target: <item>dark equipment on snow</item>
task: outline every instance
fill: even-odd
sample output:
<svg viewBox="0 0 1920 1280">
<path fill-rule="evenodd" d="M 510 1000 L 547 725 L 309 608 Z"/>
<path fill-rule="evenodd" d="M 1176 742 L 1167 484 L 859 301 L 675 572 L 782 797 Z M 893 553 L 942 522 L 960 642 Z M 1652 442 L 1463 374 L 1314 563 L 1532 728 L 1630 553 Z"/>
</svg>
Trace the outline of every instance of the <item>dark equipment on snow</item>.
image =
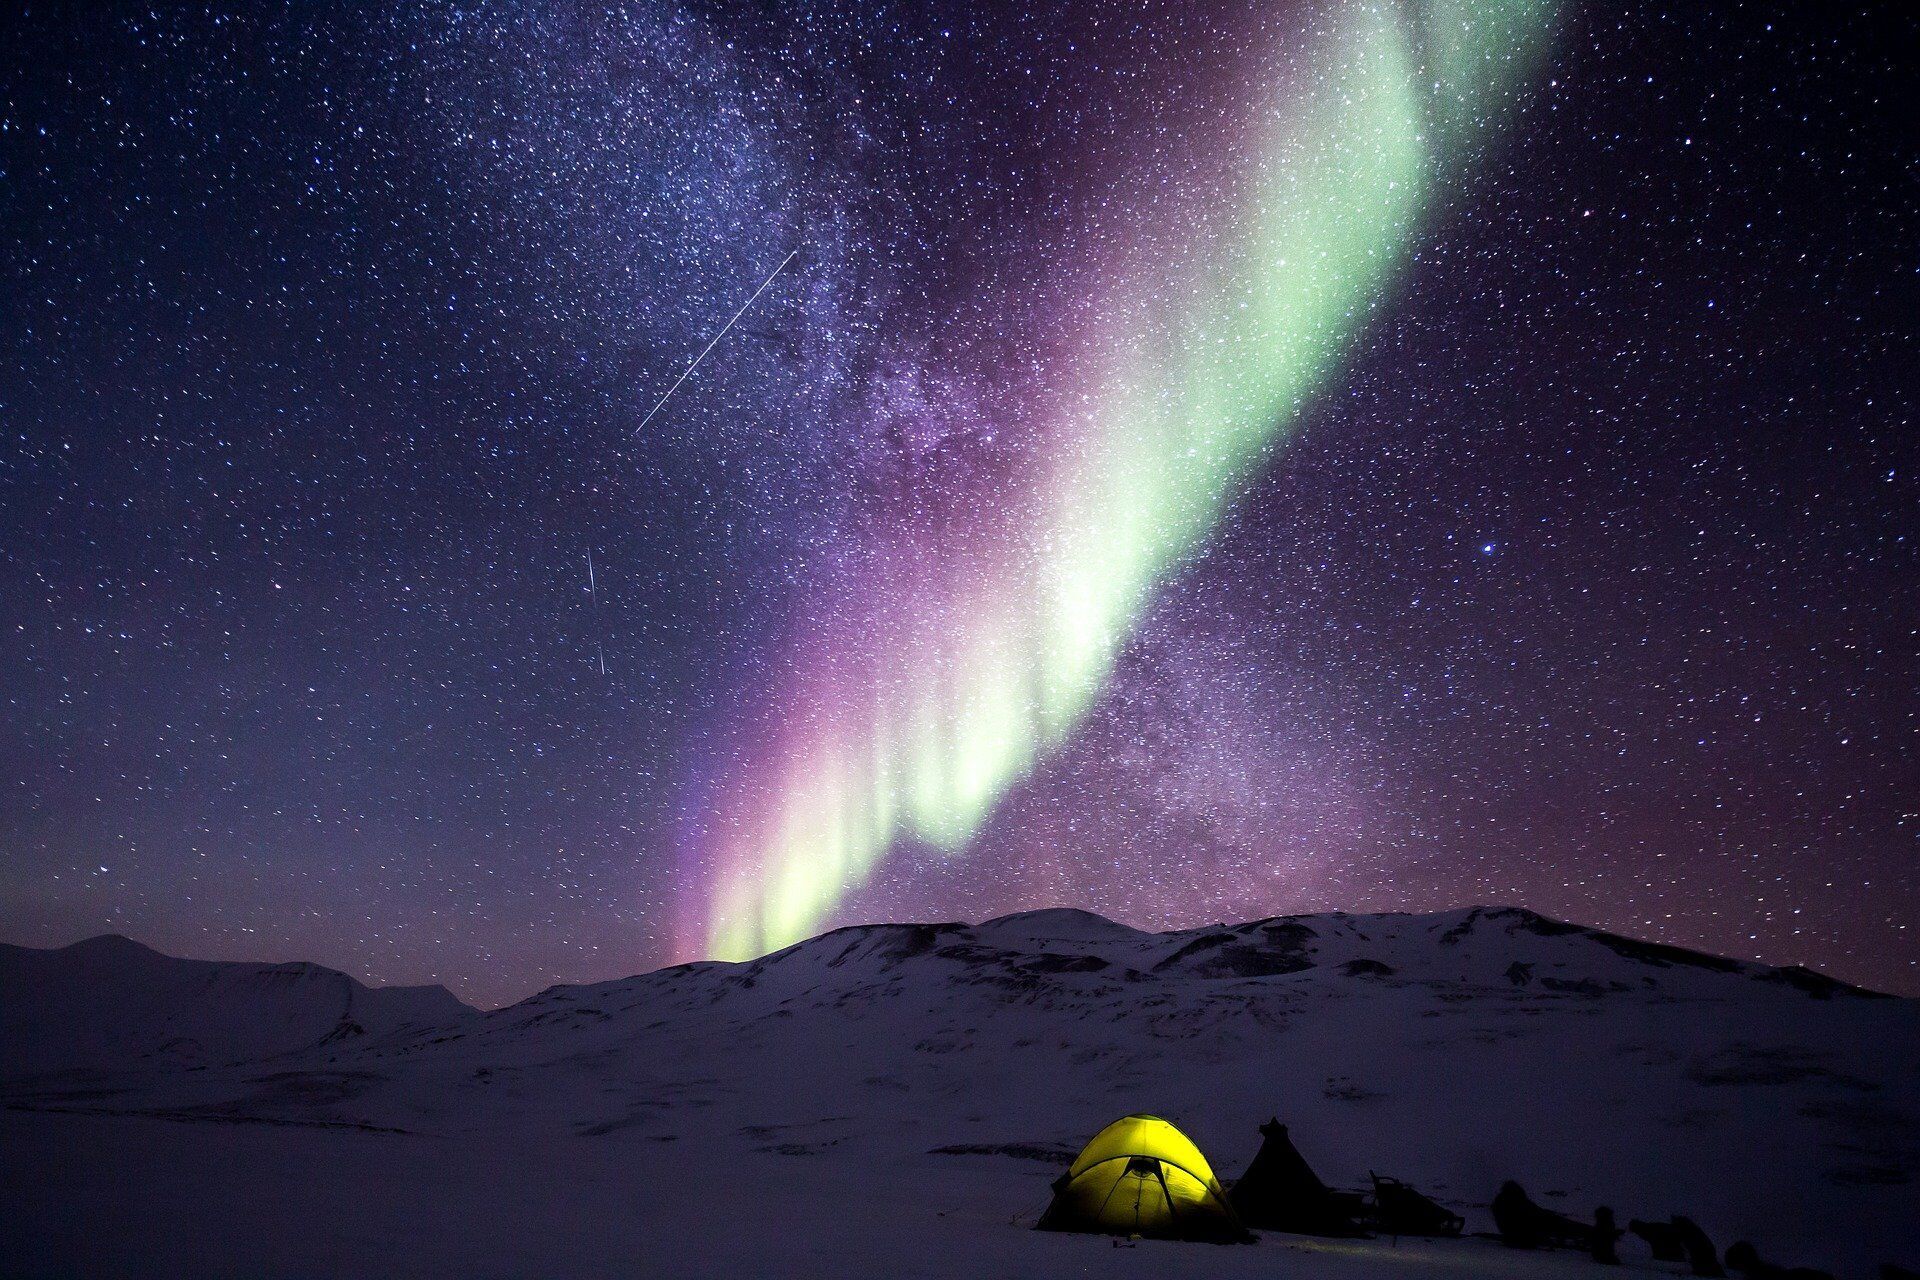
<svg viewBox="0 0 1920 1280">
<path fill-rule="evenodd" d="M 1654 1260 L 1675 1262 L 1687 1260 L 1681 1241 L 1675 1224 L 1630 1219 L 1628 1229 L 1648 1245 Z"/>
<path fill-rule="evenodd" d="M 1591 1245 L 1591 1256 L 1595 1262 L 1608 1265 L 1619 1265 L 1620 1260 L 1615 1247 L 1618 1240 L 1624 1233 L 1616 1225 L 1612 1209 L 1606 1205 L 1596 1208 Z"/>
<path fill-rule="evenodd" d="M 1517 1182 L 1510 1180 L 1503 1184 L 1490 1205 L 1501 1240 L 1510 1246 L 1525 1248 L 1566 1247 L 1590 1252 L 1595 1248 L 1596 1227 L 1535 1204 Z"/>
<path fill-rule="evenodd" d="M 1724 1277 L 1726 1273 L 1721 1265 L 1715 1246 L 1700 1226 L 1690 1218 L 1676 1215 L 1671 1223 L 1680 1234 L 1680 1239 L 1693 1275 L 1704 1277 Z"/>
<path fill-rule="evenodd" d="M 1230 1188 L 1228 1199 L 1244 1223 L 1252 1227 L 1301 1234 L 1342 1237 L 1364 1236 L 1366 1231 L 1357 1218 L 1364 1210 L 1364 1197 L 1356 1193 L 1334 1191 L 1321 1181 L 1291 1142 L 1287 1127 L 1274 1118 L 1259 1128 L 1263 1143 L 1245 1173 Z"/>
<path fill-rule="evenodd" d="M 1779 1266 L 1761 1259 L 1751 1242 L 1739 1241 L 1726 1250 L 1726 1265 L 1749 1280 L 1835 1280 L 1831 1273 L 1812 1268 Z"/>
<path fill-rule="evenodd" d="M 1690 1218 L 1678 1215 L 1665 1223 L 1632 1219 L 1628 1228 L 1648 1244 L 1655 1260 L 1688 1262 L 1694 1277 L 1724 1277 L 1717 1250 L 1703 1230 Z"/>
<path fill-rule="evenodd" d="M 1464 1217 L 1451 1211 L 1397 1179 L 1371 1173 L 1374 1190 L 1374 1228 L 1390 1235 L 1458 1237 L 1466 1224 Z"/>
</svg>

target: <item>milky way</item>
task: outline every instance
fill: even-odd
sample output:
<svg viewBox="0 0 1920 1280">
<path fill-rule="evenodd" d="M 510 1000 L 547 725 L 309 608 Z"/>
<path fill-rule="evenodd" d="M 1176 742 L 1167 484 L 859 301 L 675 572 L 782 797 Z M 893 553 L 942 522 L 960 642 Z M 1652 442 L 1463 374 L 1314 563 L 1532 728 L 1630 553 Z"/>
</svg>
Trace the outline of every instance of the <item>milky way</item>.
<svg viewBox="0 0 1920 1280">
<path fill-rule="evenodd" d="M 908 460 L 910 496 L 880 514 L 888 527 L 841 555 L 843 577 L 824 616 L 806 618 L 772 706 L 767 747 L 744 758 L 690 842 L 720 874 L 704 951 L 741 959 L 808 937 L 904 836 L 961 854 L 1009 787 L 1078 728 L 1151 592 L 1214 528 L 1239 476 L 1256 464 L 1328 378 L 1400 262 L 1433 189 L 1512 97 L 1548 36 L 1550 11 L 1521 5 L 1411 8 L 1403 15 L 1354 5 L 1303 15 L 1298 31 L 1257 25 L 1211 33 L 1219 47 L 1194 52 L 1154 121 L 1149 163 L 1104 189 L 1075 306 L 1049 320 L 1064 350 L 1023 376 L 1000 366 L 972 367 L 974 417 L 959 431 L 938 406 L 909 406 L 902 432 L 935 442 Z M 1228 78 L 1203 111 L 1181 111 L 1188 75 Z M 1056 252 L 1046 266 L 1072 271 Z"/>
<path fill-rule="evenodd" d="M 93 21 L 51 10 L 6 18 L 0 104 L 0 601 L 0 914 L 8 939 L 49 944 L 113 929 L 186 954 L 317 959 L 384 980 L 443 980 L 482 1001 L 704 955 L 744 955 L 837 923 L 1075 904 L 1156 928 L 1309 909 L 1425 909 L 1488 900 L 1904 990 L 1917 988 L 1913 415 L 1916 213 L 1912 17 L 1738 5 L 1672 14 L 1562 4 L 1314 4 L 412 6 L 370 20 L 360 8 L 184 6 Z M 663 395 L 770 276 L 772 282 L 651 418 Z"/>
</svg>

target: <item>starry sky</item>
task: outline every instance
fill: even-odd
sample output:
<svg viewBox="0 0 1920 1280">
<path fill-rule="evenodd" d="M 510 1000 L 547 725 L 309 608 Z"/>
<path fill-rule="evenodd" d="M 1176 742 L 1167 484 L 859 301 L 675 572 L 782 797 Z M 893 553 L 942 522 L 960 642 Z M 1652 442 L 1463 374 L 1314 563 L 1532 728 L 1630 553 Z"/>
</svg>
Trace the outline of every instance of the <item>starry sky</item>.
<svg viewBox="0 0 1920 1280">
<path fill-rule="evenodd" d="M 0 618 L 0 937 L 43 946 L 118 931 L 182 955 L 317 960 L 381 982 L 439 981 L 482 1004 L 702 956 L 745 956 L 841 923 L 1076 905 L 1156 929 L 1311 910 L 1431 910 L 1484 900 L 1920 995 L 1920 451 L 1913 446 L 1920 304 L 1919 18 L 1899 5 L 1602 6 L 1556 1 L 637 3 L 15 7 L 0 25 Z"/>
</svg>

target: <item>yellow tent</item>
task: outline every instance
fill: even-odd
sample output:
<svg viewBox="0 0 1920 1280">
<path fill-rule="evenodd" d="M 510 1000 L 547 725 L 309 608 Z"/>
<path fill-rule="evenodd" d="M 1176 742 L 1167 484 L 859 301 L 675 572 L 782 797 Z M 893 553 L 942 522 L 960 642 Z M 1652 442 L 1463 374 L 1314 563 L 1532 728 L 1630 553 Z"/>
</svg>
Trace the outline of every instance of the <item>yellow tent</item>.
<svg viewBox="0 0 1920 1280">
<path fill-rule="evenodd" d="M 1054 1185 L 1054 1198 L 1038 1224 L 1039 1229 L 1201 1240 L 1243 1240 L 1251 1238 L 1234 1213 L 1208 1163 L 1196 1146 L 1169 1121 L 1150 1115 L 1130 1115 L 1110 1124 L 1089 1142 L 1067 1172 Z"/>
</svg>

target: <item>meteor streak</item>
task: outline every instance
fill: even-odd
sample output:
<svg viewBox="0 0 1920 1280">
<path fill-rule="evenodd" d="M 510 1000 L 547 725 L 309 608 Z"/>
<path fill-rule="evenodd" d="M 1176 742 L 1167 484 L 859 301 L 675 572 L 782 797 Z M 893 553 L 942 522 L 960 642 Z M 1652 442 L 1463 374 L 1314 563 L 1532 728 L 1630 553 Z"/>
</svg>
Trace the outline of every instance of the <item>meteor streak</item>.
<svg viewBox="0 0 1920 1280">
<path fill-rule="evenodd" d="M 703 360 L 741 317 L 765 291 L 798 253 L 797 248 L 788 254 L 698 355 L 660 398 L 635 430 L 635 436 L 645 428 Z"/>
<path fill-rule="evenodd" d="M 590 602 L 595 623 L 595 629 L 598 630 L 597 588 L 591 547 L 587 549 L 587 564 L 589 575 Z M 602 640 L 596 637 L 596 648 L 600 673 L 603 677 L 608 675 L 604 656 L 604 645 Z"/>
</svg>

